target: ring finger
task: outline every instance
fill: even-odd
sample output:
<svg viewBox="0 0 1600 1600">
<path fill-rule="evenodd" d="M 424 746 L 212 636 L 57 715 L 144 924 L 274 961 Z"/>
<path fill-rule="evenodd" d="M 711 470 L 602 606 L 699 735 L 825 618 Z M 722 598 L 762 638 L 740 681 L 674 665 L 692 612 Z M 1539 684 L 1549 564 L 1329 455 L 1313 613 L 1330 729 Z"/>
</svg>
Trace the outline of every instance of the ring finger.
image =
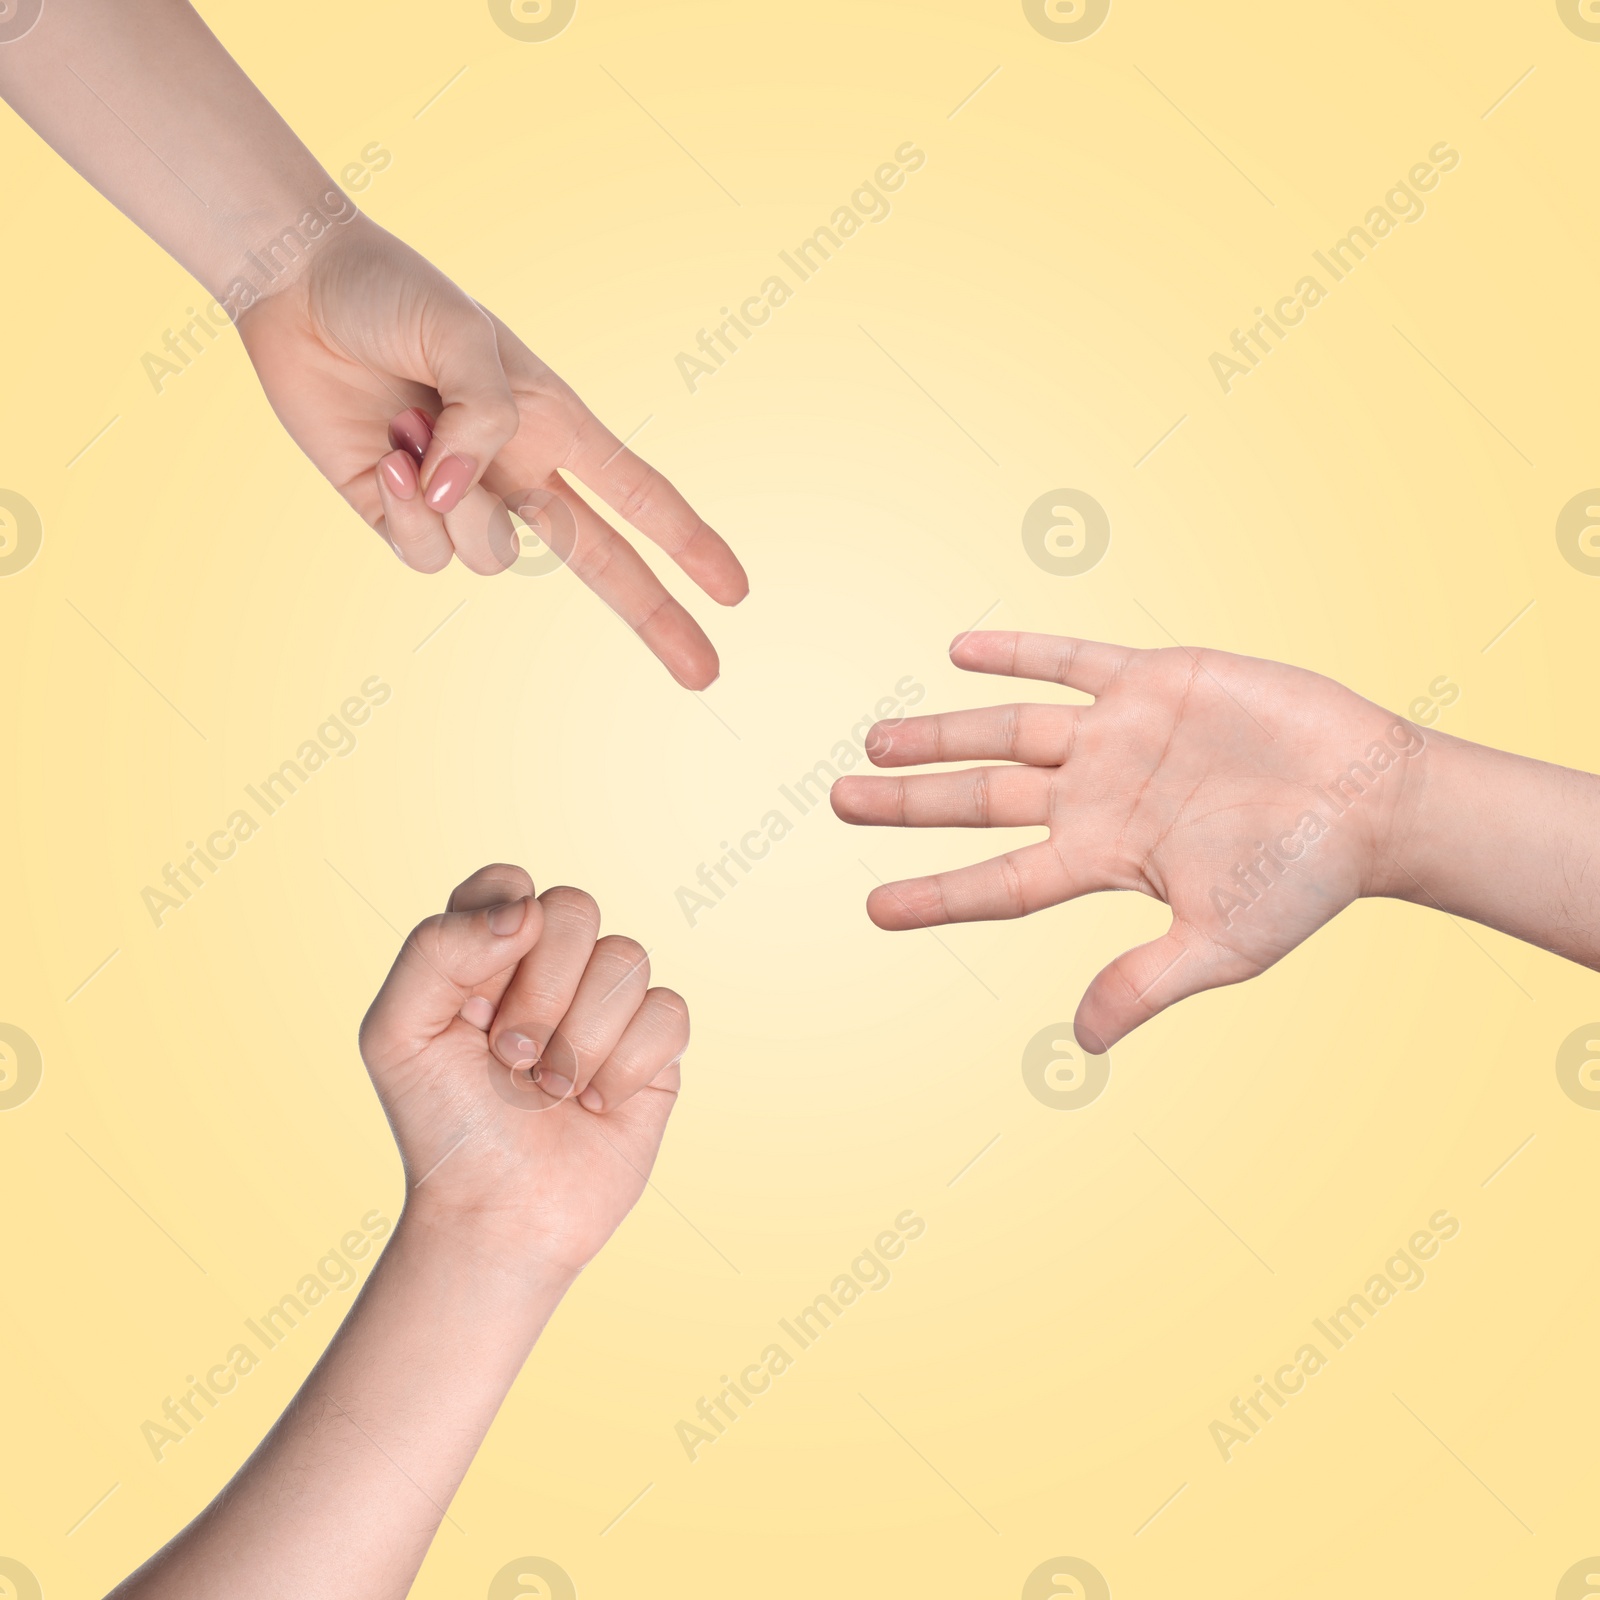
<svg viewBox="0 0 1600 1600">
<path fill-rule="evenodd" d="M 558 1099 L 571 1092 L 583 1097 L 599 1069 L 612 1056 L 645 995 L 649 981 L 648 953 L 634 940 L 611 935 L 597 941 L 571 1005 L 552 1038 L 541 1063 L 540 1086 Z"/>
</svg>

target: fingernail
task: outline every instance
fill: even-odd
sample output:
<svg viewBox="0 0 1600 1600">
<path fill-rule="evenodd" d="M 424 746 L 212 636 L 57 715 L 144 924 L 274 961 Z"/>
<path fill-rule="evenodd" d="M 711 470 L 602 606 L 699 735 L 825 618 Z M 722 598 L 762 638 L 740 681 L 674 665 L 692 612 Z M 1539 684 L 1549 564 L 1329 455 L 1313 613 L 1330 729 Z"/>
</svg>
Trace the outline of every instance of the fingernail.
<svg viewBox="0 0 1600 1600">
<path fill-rule="evenodd" d="M 537 1080 L 538 1087 L 553 1099 L 562 1100 L 571 1094 L 574 1086 L 572 1081 L 558 1074 L 541 1072 Z"/>
<path fill-rule="evenodd" d="M 537 1061 L 541 1053 L 539 1045 L 535 1040 L 520 1032 L 510 1032 L 501 1037 L 498 1047 L 500 1054 L 514 1062 L 529 1063 Z"/>
<path fill-rule="evenodd" d="M 591 1112 L 599 1112 L 603 1105 L 603 1098 L 599 1091 L 592 1086 L 584 1090 L 578 1098 L 578 1103 L 585 1109 Z"/>
<path fill-rule="evenodd" d="M 1097 1033 L 1080 1023 L 1075 1026 L 1075 1031 L 1078 1042 L 1087 1053 L 1098 1056 L 1106 1054 L 1106 1047 Z"/>
<path fill-rule="evenodd" d="M 480 996 L 472 996 L 462 1006 L 459 1014 L 461 1018 L 475 1028 L 486 1030 L 492 1022 L 495 1014 L 495 1008 L 487 998 Z"/>
<path fill-rule="evenodd" d="M 452 454 L 444 457 L 435 468 L 425 495 L 425 503 L 432 510 L 443 513 L 453 509 L 468 489 L 475 472 L 475 463 L 469 459 Z"/>
<path fill-rule="evenodd" d="M 425 413 L 418 408 L 411 408 L 396 416 L 389 425 L 388 434 L 391 447 L 405 450 L 420 466 L 432 436 L 432 423 Z"/>
<path fill-rule="evenodd" d="M 491 932 L 502 937 L 513 935 L 520 930 L 525 914 L 526 898 L 514 902 L 498 905 L 489 911 L 487 921 Z"/>
<path fill-rule="evenodd" d="M 389 492 L 397 499 L 408 501 L 414 496 L 416 485 L 415 471 L 407 464 L 406 458 L 400 451 L 393 451 L 380 461 L 379 468 Z"/>
</svg>

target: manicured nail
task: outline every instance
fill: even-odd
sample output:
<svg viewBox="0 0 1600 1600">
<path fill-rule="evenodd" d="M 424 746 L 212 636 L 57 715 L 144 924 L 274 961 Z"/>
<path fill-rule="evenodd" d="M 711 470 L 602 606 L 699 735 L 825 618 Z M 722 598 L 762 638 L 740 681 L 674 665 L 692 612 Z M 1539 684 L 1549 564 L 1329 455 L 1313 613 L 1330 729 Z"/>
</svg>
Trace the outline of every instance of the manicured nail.
<svg viewBox="0 0 1600 1600">
<path fill-rule="evenodd" d="M 425 495 L 425 503 L 432 510 L 443 513 L 453 510 L 470 486 L 475 472 L 475 463 L 469 459 L 452 454 L 444 457 L 435 468 Z"/>
<path fill-rule="evenodd" d="M 585 1109 L 591 1112 L 599 1112 L 603 1106 L 603 1098 L 599 1091 L 592 1086 L 586 1088 L 578 1098 L 578 1103 Z"/>
<path fill-rule="evenodd" d="M 391 447 L 405 450 L 420 466 L 432 437 L 432 423 L 426 414 L 418 408 L 411 408 L 396 416 L 389 424 L 388 434 Z"/>
<path fill-rule="evenodd" d="M 475 1028 L 486 1031 L 494 1019 L 495 1008 L 487 998 L 480 996 L 472 996 L 462 1006 L 459 1014 L 461 1018 Z"/>
<path fill-rule="evenodd" d="M 535 1062 L 540 1058 L 541 1051 L 537 1042 L 528 1036 L 519 1032 L 510 1032 L 501 1037 L 498 1047 L 500 1054 L 514 1062 L 526 1064 Z"/>
<path fill-rule="evenodd" d="M 380 461 L 379 468 L 390 494 L 399 500 L 408 501 L 414 496 L 416 488 L 415 472 L 404 453 L 396 449 Z"/>
<path fill-rule="evenodd" d="M 490 931 L 497 935 L 504 937 L 516 934 L 523 924 L 527 902 L 525 897 L 514 902 L 498 905 L 489 911 L 487 920 Z"/>
<path fill-rule="evenodd" d="M 539 1088 L 553 1099 L 562 1100 L 571 1094 L 574 1086 L 571 1080 L 555 1073 L 541 1072 L 536 1081 Z"/>
<path fill-rule="evenodd" d="M 1089 1054 L 1098 1056 L 1106 1054 L 1106 1047 L 1097 1033 L 1080 1023 L 1075 1025 L 1075 1031 L 1078 1041 L 1083 1049 Z"/>
</svg>

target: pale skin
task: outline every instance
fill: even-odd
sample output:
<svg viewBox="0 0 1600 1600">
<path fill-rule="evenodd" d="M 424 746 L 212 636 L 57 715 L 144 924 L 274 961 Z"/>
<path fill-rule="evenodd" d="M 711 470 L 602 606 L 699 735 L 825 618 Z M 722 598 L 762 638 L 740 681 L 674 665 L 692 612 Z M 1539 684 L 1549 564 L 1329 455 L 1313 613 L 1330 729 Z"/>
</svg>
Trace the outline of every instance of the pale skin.
<svg viewBox="0 0 1600 1600">
<path fill-rule="evenodd" d="M 641 1195 L 676 1099 L 689 1029 L 687 1006 L 674 992 L 649 986 L 648 960 L 634 940 L 599 936 L 599 910 L 589 895 L 563 886 L 539 894 L 520 867 L 492 864 L 455 889 L 446 912 L 422 922 L 408 938 L 361 1027 L 361 1051 L 399 1147 L 408 1190 L 397 1228 L 334 1340 L 272 1431 L 220 1495 L 194 1522 L 113 1591 L 114 1600 L 306 1597 L 312 1600 L 390 1600 L 408 1593 L 435 1532 L 503 1399 L 560 1299 Z"/>
<path fill-rule="evenodd" d="M 952 661 L 965 670 L 1049 682 L 1093 696 L 1091 705 L 1020 704 L 907 718 L 873 728 L 866 747 L 875 766 L 897 768 L 944 762 L 1005 763 L 937 773 L 842 777 L 831 792 L 834 811 L 848 823 L 918 827 L 1041 827 L 1048 837 L 977 864 L 882 886 L 869 895 L 868 914 L 892 931 L 1026 915 L 1099 891 L 1130 888 L 1165 902 L 1173 913 L 1168 932 L 1115 958 L 1087 987 L 1073 1024 L 1081 1048 L 1098 1055 L 1179 999 L 1259 975 L 1360 896 L 1408 900 L 1492 927 L 1600 970 L 1600 778 L 1419 728 L 1323 676 L 1291 666 L 1198 648 L 1139 649 L 1040 634 L 977 631 L 953 642 Z"/>
<path fill-rule="evenodd" d="M 415 251 L 361 214 L 183 0 L 13 0 L 0 19 L 0 95 L 85 178 L 196 277 L 236 325 L 274 412 L 316 467 L 410 568 L 431 573 L 457 559 L 477 574 L 498 574 L 517 561 L 522 550 L 506 507 L 518 512 L 590 588 L 628 623 L 680 684 L 699 689 L 716 679 L 720 663 L 708 637 L 621 534 L 575 490 L 580 483 L 662 550 L 715 602 L 735 605 L 749 590 L 744 570 L 728 546 L 666 478 L 627 448 L 511 330 Z"/>
</svg>

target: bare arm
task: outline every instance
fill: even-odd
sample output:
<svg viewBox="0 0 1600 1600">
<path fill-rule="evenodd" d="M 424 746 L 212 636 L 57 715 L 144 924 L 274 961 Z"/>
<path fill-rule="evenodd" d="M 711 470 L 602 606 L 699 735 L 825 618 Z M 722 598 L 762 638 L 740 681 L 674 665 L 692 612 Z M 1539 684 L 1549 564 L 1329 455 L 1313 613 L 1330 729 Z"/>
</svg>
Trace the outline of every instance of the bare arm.
<svg viewBox="0 0 1600 1600">
<path fill-rule="evenodd" d="M 396 1137 L 408 1177 L 408 1200 L 395 1234 L 330 1347 L 261 1446 L 205 1512 L 114 1591 L 114 1600 L 279 1600 L 394 1600 L 408 1592 L 437 1528 L 509 1388 L 562 1295 L 640 1196 L 675 1100 L 689 1023 L 682 1000 L 648 984 L 648 964 L 634 940 L 598 938 L 599 910 L 579 891 L 557 887 L 538 899 L 520 868 L 491 865 L 456 888 L 447 913 L 422 923 L 408 939 L 362 1027 L 362 1051 Z"/>
<path fill-rule="evenodd" d="M 1595 854 L 1600 845 L 1600 777 L 1431 732 L 1415 816 L 1380 860 L 1374 892 L 1451 912 L 1494 928 L 1592 968 L 1600 969 L 1600 877 Z"/>
<path fill-rule="evenodd" d="M 0 94 L 65 160 L 221 300 L 240 278 L 260 278 L 247 256 L 310 209 L 354 213 L 351 203 L 185 0 L 141 0 L 135 7 L 115 0 L 46 0 L 38 20 L 22 37 L 0 46 Z"/>
</svg>

